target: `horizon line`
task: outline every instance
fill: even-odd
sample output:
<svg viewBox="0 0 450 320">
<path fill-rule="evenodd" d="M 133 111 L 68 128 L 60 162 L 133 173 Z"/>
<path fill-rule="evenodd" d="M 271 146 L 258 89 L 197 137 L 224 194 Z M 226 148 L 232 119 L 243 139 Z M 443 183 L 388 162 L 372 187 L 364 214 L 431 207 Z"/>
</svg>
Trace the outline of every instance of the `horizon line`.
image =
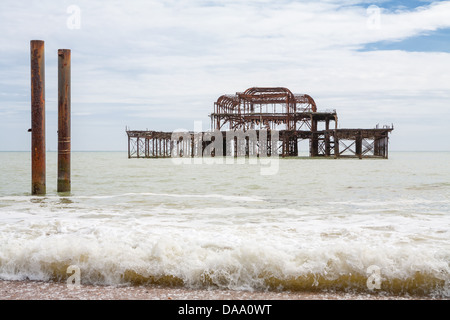
<svg viewBox="0 0 450 320">
<path fill-rule="evenodd" d="M 390 150 L 390 152 L 450 152 L 450 150 Z M 127 153 L 127 150 L 73 150 L 70 152 L 123 152 Z M 30 152 L 32 151 L 26 150 L 0 150 L 0 152 Z M 47 150 L 46 152 L 56 153 L 59 151 L 55 150 Z M 298 151 L 301 152 L 309 152 L 307 151 Z"/>
</svg>

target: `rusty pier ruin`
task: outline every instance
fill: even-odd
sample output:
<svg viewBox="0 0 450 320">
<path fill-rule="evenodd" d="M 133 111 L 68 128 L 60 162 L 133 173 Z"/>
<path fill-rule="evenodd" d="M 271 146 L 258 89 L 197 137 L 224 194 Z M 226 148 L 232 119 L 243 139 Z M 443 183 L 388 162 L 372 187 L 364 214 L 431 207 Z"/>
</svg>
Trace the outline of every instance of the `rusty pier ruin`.
<svg viewBox="0 0 450 320">
<path fill-rule="evenodd" d="M 171 132 L 126 130 L 128 137 L 128 158 L 194 157 L 213 156 L 248 156 L 253 154 L 266 156 L 277 155 L 283 157 L 299 157 L 299 143 L 303 140 L 309 141 L 309 157 L 343 158 L 343 157 L 388 159 L 388 150 L 389 134 L 393 129 L 393 125 L 366 129 L 346 129 L 338 128 L 338 118 L 336 110 L 318 111 L 315 101 L 309 95 L 292 93 L 289 89 L 281 87 L 254 87 L 232 95 L 221 95 L 214 104 L 214 111 L 210 114 L 211 130 L 207 132 Z M 218 145 L 219 138 L 223 141 Z"/>
</svg>

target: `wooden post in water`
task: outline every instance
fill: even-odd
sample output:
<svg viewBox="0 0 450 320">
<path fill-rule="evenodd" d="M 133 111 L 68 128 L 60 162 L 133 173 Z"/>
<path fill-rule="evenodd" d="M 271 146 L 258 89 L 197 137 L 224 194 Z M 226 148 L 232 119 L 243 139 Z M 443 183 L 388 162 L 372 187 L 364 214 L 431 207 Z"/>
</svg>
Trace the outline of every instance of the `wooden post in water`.
<svg viewBox="0 0 450 320">
<path fill-rule="evenodd" d="M 71 51 L 68 49 L 59 49 L 58 52 L 58 169 L 57 192 L 70 192 L 71 188 L 71 168 L 70 164 L 71 156 Z"/>
<path fill-rule="evenodd" d="M 32 168 L 32 195 L 42 195 L 46 193 L 46 166 L 45 133 L 45 66 L 44 45 L 44 41 L 40 40 L 30 40 L 31 71 L 31 123 L 32 140 L 31 144 Z"/>
<path fill-rule="evenodd" d="M 360 131 L 357 132 L 355 139 L 355 151 L 356 157 L 357 155 L 359 159 L 362 159 L 362 132 Z"/>
</svg>

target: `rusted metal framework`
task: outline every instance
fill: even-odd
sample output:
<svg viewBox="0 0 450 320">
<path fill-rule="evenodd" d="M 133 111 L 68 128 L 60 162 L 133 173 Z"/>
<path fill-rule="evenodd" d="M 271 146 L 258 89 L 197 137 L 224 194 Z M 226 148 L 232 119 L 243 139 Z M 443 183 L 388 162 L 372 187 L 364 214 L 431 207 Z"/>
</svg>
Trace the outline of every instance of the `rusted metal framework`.
<svg viewBox="0 0 450 320">
<path fill-rule="evenodd" d="M 335 145 L 334 156 L 337 157 L 345 157 L 345 156 L 362 158 L 365 157 L 375 157 L 388 158 L 388 135 L 393 130 L 393 126 L 384 126 L 383 128 L 367 129 L 340 129 L 333 131 L 327 133 L 334 136 Z"/>
<path fill-rule="evenodd" d="M 149 131 L 138 131 L 126 130 L 128 135 L 128 158 L 184 157 L 200 157 L 205 155 L 205 151 L 217 138 L 222 140 L 219 152 L 216 144 L 215 151 L 208 153 L 214 156 L 249 155 L 252 147 L 249 137 L 253 135 L 259 139 L 256 147 L 258 156 L 263 152 L 270 156 L 276 154 L 286 157 L 299 155 L 299 141 L 304 140 L 309 140 L 309 156 L 314 157 L 327 157 L 388 158 L 388 145 L 389 133 L 393 130 L 393 126 L 373 129 L 338 129 L 338 119 L 336 110 L 319 111 L 313 98 L 306 94 L 293 94 L 289 89 L 282 87 L 254 87 L 232 95 L 221 95 L 214 104 L 214 111 L 210 114 L 211 122 L 211 132 L 192 132 L 176 133 Z M 271 132 L 278 132 L 275 142 Z M 233 136 L 232 132 L 243 132 L 243 134 Z"/>
<path fill-rule="evenodd" d="M 213 129 L 223 130 L 228 125 L 228 130 L 240 130 L 257 129 L 278 130 L 282 129 L 290 131 L 301 130 L 304 124 L 308 125 L 317 110 L 315 102 L 309 95 L 303 94 L 293 94 L 289 89 L 281 87 L 269 88 L 262 88 L 255 87 L 247 89 L 245 92 L 239 92 L 234 95 L 224 95 L 220 96 L 214 106 L 214 112 L 210 115 Z"/>
<path fill-rule="evenodd" d="M 127 129 L 128 139 L 128 158 L 158 158 L 171 157 L 171 150 L 174 143 L 171 139 L 172 133 L 168 132 L 146 131 L 132 131 Z"/>
</svg>

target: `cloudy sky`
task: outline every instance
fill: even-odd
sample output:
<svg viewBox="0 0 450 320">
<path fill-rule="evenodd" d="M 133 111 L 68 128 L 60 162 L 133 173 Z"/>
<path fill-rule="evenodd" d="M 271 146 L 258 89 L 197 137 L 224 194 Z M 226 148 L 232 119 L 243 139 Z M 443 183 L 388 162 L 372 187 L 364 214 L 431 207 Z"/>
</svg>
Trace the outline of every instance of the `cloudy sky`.
<svg viewBox="0 0 450 320">
<path fill-rule="evenodd" d="M 266 0 L 226 0 L 30 1 L 1 0 L 0 8 L 0 151 L 29 151 L 31 143 L 30 88 L 30 40 L 45 40 L 47 149 L 57 150 L 57 49 L 72 49 L 72 150 L 127 150 L 126 128 L 170 131 L 180 128 L 193 129 L 195 121 L 203 121 L 203 129 L 210 129 L 208 114 L 212 112 L 214 102 L 221 94 L 233 94 L 255 86 L 283 86 L 295 93 L 309 94 L 315 99 L 319 110 L 337 109 L 340 128 L 366 128 L 393 123 L 395 127 L 390 140 L 392 151 L 450 150 L 450 1 L 398 1 L 330 0 L 324 1 Z"/>
</svg>

